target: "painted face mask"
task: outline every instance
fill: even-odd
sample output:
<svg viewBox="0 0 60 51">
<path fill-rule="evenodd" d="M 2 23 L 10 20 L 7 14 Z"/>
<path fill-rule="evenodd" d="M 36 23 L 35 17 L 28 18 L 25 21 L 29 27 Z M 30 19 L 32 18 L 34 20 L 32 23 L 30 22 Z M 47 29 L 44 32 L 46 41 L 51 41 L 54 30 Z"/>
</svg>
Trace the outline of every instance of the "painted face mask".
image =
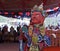
<svg viewBox="0 0 60 51">
<path fill-rule="evenodd" d="M 32 13 L 31 22 L 34 24 L 43 24 L 44 18 L 40 12 L 34 12 Z"/>
</svg>

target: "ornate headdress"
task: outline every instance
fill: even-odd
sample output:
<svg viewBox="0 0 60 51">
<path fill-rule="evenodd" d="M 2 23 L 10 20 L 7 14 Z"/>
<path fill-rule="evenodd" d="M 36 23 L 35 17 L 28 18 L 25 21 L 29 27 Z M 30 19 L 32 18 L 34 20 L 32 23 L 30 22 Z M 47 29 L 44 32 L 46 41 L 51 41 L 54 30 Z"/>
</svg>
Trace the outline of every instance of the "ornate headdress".
<svg viewBox="0 0 60 51">
<path fill-rule="evenodd" d="M 31 11 L 33 12 L 34 11 L 43 11 L 43 4 L 42 2 L 39 6 L 35 5 L 32 9 Z"/>
</svg>

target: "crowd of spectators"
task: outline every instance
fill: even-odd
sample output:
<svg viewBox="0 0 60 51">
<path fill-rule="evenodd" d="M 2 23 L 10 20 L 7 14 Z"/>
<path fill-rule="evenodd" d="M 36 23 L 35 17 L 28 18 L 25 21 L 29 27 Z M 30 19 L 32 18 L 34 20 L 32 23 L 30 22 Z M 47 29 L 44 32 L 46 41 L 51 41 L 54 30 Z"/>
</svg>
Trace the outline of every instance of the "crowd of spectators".
<svg viewBox="0 0 60 51">
<path fill-rule="evenodd" d="M 10 31 L 8 31 L 8 26 L 6 25 L 2 28 L 2 27 L 0 27 L 0 42 L 18 42 L 18 36 L 19 36 L 20 32 L 19 32 L 19 26 L 16 28 L 16 30 L 14 29 L 14 27 L 12 26 L 10 27 Z M 16 31 L 16 30 L 18 30 Z"/>
</svg>

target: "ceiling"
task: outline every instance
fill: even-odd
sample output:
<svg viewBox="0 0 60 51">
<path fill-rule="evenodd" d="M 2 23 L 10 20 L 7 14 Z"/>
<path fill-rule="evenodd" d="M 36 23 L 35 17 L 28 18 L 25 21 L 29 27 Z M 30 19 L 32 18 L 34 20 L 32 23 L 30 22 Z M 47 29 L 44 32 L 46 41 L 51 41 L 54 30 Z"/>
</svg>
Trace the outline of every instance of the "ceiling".
<svg viewBox="0 0 60 51">
<path fill-rule="evenodd" d="M 6 10 L 15 11 L 28 10 L 32 9 L 34 5 L 40 5 L 43 1 L 44 5 L 44 9 L 52 8 L 58 6 L 59 6 L 60 2 L 59 0 L 0 0 L 0 10 L 4 10 L 8 11 Z"/>
</svg>

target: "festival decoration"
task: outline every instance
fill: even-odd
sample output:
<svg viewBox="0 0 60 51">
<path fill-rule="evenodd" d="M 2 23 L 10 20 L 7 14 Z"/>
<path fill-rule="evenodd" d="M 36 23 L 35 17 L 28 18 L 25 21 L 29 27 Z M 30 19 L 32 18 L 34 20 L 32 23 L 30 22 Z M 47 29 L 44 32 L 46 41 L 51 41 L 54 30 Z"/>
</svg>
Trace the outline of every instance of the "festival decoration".
<svg viewBox="0 0 60 51">
<path fill-rule="evenodd" d="M 35 5 L 32 9 L 31 11 L 37 10 L 37 7 L 39 6 Z"/>
<path fill-rule="evenodd" d="M 16 14 L 14 13 L 16 12 L 11 12 L 12 15 Z"/>
<path fill-rule="evenodd" d="M 43 3 L 41 3 L 38 8 L 38 10 L 43 11 Z"/>
<path fill-rule="evenodd" d="M 5 15 L 8 15 L 8 12 L 4 12 Z"/>
<path fill-rule="evenodd" d="M 26 12 L 26 15 L 29 16 L 30 16 L 30 12 Z"/>
<path fill-rule="evenodd" d="M 32 36 L 33 32 L 33 26 L 31 24 L 28 29 L 29 36 L 33 37 Z"/>
<path fill-rule="evenodd" d="M 59 7 L 54 7 L 56 8 L 44 10 L 47 12 L 55 11 L 59 9 Z"/>
<path fill-rule="evenodd" d="M 19 16 L 20 15 L 24 14 L 22 12 L 18 12 Z"/>
<path fill-rule="evenodd" d="M 30 11 L 26 12 L 16 12 L 10 11 L 12 12 L 8 11 L 0 11 L 0 15 L 6 16 L 7 17 L 17 18 L 17 20 L 19 15 L 21 18 L 27 17 L 27 18 L 31 17 L 31 12 Z M 16 17 L 15 16 L 16 14 Z M 20 18 L 19 17 L 19 19 L 20 19 Z"/>
<path fill-rule="evenodd" d="M 22 29 L 23 33 L 28 33 L 28 29 L 26 25 L 23 25 Z"/>
</svg>

